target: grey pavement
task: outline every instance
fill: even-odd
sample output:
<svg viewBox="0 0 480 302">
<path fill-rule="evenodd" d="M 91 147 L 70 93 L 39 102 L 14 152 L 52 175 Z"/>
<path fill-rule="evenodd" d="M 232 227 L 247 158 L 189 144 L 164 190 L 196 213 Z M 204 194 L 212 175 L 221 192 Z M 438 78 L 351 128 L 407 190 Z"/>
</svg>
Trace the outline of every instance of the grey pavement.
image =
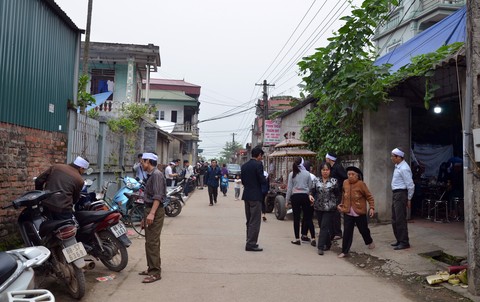
<svg viewBox="0 0 480 302">
<path fill-rule="evenodd" d="M 243 201 L 234 201 L 232 184 L 226 198 L 219 193 L 217 206 L 208 206 L 207 190 L 195 190 L 190 196 L 180 215 L 174 218 L 166 217 L 161 239 L 162 271 L 162 280 L 149 284 L 142 284 L 138 273 L 146 268 L 144 253 L 144 239 L 131 235 L 133 243 L 129 250 L 129 263 L 125 270 L 115 274 L 115 280 L 103 282 L 95 281 L 96 277 L 112 274 L 99 262 L 94 270 L 86 272 L 87 292 L 82 301 L 209 301 L 288 301 L 301 299 L 307 301 L 347 301 L 353 298 L 357 301 L 411 301 L 403 295 L 402 289 L 394 284 L 374 276 L 343 259 L 339 259 L 336 252 L 327 251 L 324 256 L 318 256 L 315 248 L 306 243 L 299 246 L 290 244 L 293 234 L 292 220 L 278 221 L 273 214 L 267 214 L 268 222 L 262 222 L 259 241 L 260 246 L 264 248 L 264 252 L 245 252 L 245 224 Z M 422 227 L 421 223 L 411 223 L 410 226 L 412 249 L 394 252 L 389 245 L 393 240 L 390 225 L 372 225 L 371 229 L 377 248 L 373 250 L 367 250 L 356 230 L 352 251 L 361 253 L 365 252 L 391 261 L 390 265 L 406 272 L 433 272 L 438 269 L 432 262 L 415 254 L 420 252 L 443 248 L 441 242 L 446 242 L 441 230 Z M 463 238 L 454 238 L 448 242 L 450 252 L 457 256 L 465 252 L 465 243 Z M 433 224 L 437 228 L 447 225 Z"/>
</svg>

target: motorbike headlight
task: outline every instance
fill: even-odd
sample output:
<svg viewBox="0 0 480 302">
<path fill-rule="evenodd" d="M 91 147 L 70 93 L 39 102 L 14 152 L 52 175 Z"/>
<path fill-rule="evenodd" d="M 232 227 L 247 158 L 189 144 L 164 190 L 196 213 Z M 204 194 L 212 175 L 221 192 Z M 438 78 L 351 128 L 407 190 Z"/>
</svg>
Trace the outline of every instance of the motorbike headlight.
<svg viewBox="0 0 480 302">
<path fill-rule="evenodd" d="M 129 189 L 133 190 L 135 186 L 132 182 L 128 181 L 126 184 L 126 187 Z"/>
</svg>

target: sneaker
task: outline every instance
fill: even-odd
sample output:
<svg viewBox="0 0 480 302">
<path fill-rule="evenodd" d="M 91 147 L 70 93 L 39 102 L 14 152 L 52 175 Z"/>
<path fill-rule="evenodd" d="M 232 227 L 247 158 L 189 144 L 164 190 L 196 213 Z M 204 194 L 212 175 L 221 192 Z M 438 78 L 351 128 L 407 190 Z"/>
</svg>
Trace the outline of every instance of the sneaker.
<svg viewBox="0 0 480 302">
<path fill-rule="evenodd" d="M 333 240 L 337 240 L 342 239 L 342 236 L 338 235 L 335 235 L 333 239 Z"/>
<path fill-rule="evenodd" d="M 291 243 L 297 245 L 301 245 L 301 241 L 297 239 L 298 240 L 291 241 Z"/>
<path fill-rule="evenodd" d="M 347 257 L 347 254 L 343 253 L 341 253 L 336 257 L 340 258 L 344 258 Z"/>
<path fill-rule="evenodd" d="M 315 247 L 316 245 L 316 240 L 314 239 L 311 240 L 311 245 Z"/>
<path fill-rule="evenodd" d="M 370 249 L 374 249 L 375 248 L 375 244 L 373 242 L 369 244 L 368 247 Z"/>
<path fill-rule="evenodd" d="M 318 251 L 318 255 L 324 255 L 324 251 L 320 249 Z"/>
</svg>

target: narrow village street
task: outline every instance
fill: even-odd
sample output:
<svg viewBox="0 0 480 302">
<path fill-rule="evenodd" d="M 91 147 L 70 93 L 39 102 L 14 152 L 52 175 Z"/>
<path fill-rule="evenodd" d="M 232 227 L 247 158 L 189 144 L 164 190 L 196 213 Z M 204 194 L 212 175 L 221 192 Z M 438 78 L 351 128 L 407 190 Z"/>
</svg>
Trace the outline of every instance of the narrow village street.
<svg viewBox="0 0 480 302">
<path fill-rule="evenodd" d="M 87 281 L 87 292 L 82 301 L 197 301 L 295 301 L 301 299 L 305 301 L 347 301 L 353 299 L 357 301 L 423 301 L 407 299 L 402 288 L 391 282 L 373 275 L 344 259 L 337 258 L 338 247 L 322 256 L 318 255 L 315 248 L 308 244 L 298 246 L 290 244 L 293 232 L 291 220 L 279 221 L 271 214 L 267 214 L 268 220 L 262 223 L 259 244 L 264 248 L 264 252 L 248 252 L 244 251 L 245 231 L 245 223 L 243 201 L 235 201 L 233 195 L 233 185 L 231 184 L 226 198 L 220 192 L 217 205 L 212 207 L 208 206 L 207 190 L 196 190 L 189 198 L 180 215 L 174 218 L 166 217 L 162 237 L 162 280 L 149 284 L 141 284 L 142 277 L 137 274 L 146 268 L 146 262 L 144 256 L 144 239 L 131 235 L 133 243 L 129 250 L 129 264 L 125 270 L 115 274 L 114 280 L 99 282 L 95 278 L 112 274 L 98 261 L 95 269 L 85 273 Z M 49 288 L 55 295 L 58 301 L 70 301 L 69 297 L 61 286 L 49 284 Z"/>
</svg>

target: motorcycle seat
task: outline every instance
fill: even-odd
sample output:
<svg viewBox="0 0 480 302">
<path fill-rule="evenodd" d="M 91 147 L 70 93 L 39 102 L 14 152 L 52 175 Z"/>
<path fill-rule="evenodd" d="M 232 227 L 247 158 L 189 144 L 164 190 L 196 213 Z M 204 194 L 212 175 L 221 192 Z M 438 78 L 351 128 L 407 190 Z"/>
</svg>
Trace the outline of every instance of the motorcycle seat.
<svg viewBox="0 0 480 302">
<path fill-rule="evenodd" d="M 39 233 L 42 238 L 46 236 L 47 234 L 52 233 L 56 229 L 64 225 L 70 224 L 75 225 L 74 221 L 70 219 L 65 219 L 67 220 L 48 220 L 43 222 L 40 226 Z"/>
<path fill-rule="evenodd" d="M 106 217 L 112 213 L 112 211 L 78 211 L 80 212 L 75 212 L 75 216 L 80 225 L 86 225 L 92 223 L 103 221 Z"/>
<path fill-rule="evenodd" d="M 17 268 L 17 262 L 14 256 L 5 252 L 0 252 L 0 285 L 4 284 L 9 277 L 14 273 Z"/>
</svg>

